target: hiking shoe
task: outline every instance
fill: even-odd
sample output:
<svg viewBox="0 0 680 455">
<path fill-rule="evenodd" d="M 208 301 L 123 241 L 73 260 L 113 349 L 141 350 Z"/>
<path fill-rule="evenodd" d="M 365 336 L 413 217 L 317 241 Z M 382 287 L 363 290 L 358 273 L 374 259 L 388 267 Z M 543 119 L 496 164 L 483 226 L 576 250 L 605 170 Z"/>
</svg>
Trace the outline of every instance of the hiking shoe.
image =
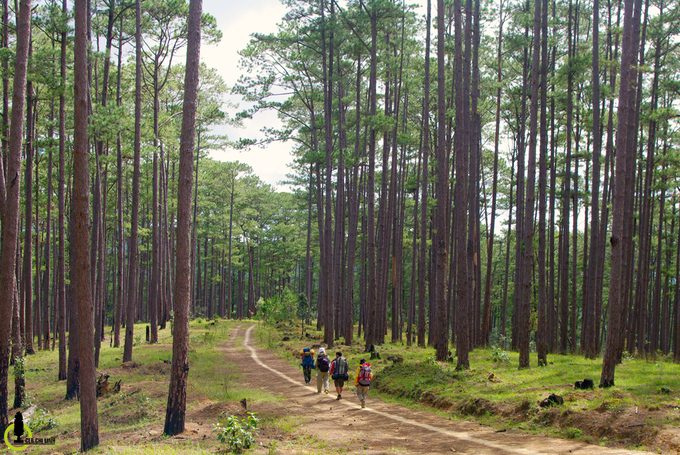
<svg viewBox="0 0 680 455">
<path fill-rule="evenodd" d="M 327 390 L 325 390 L 324 393 L 327 394 L 330 392 Z"/>
<path fill-rule="evenodd" d="M 361 403 L 361 408 L 365 408 L 365 401 L 362 400 Z"/>
<path fill-rule="evenodd" d="M 342 399 L 341 395 L 338 395 L 336 399 L 337 400 L 341 400 Z"/>
</svg>

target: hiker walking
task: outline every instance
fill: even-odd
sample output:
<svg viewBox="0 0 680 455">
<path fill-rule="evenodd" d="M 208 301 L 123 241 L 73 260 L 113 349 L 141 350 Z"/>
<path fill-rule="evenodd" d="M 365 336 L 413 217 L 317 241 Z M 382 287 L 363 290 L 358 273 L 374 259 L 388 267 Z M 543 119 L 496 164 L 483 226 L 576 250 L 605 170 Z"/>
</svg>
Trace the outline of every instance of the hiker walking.
<svg viewBox="0 0 680 455">
<path fill-rule="evenodd" d="M 365 402 L 371 383 L 372 377 L 373 377 L 369 363 L 367 363 L 365 359 L 361 359 L 360 364 L 355 375 L 354 383 L 356 388 L 356 392 L 361 402 L 361 408 L 365 408 Z"/>
<path fill-rule="evenodd" d="M 317 393 L 321 393 L 323 384 L 324 393 L 329 394 L 329 376 L 330 364 L 331 362 L 325 351 L 325 347 L 320 347 L 318 353 L 316 362 L 317 374 Z"/>
<path fill-rule="evenodd" d="M 300 351 L 300 355 L 302 362 L 300 365 L 302 366 L 306 386 L 310 384 L 311 378 L 311 370 L 315 368 L 314 355 L 314 350 L 309 348 L 305 348 Z"/>
<path fill-rule="evenodd" d="M 330 368 L 330 372 L 331 376 L 334 381 L 335 388 L 338 395 L 336 400 L 342 399 L 341 393 L 344 386 L 344 382 L 349 379 L 348 372 L 349 368 L 346 358 L 342 356 L 342 353 L 338 351 L 336 354 L 336 359 L 332 363 Z"/>
</svg>

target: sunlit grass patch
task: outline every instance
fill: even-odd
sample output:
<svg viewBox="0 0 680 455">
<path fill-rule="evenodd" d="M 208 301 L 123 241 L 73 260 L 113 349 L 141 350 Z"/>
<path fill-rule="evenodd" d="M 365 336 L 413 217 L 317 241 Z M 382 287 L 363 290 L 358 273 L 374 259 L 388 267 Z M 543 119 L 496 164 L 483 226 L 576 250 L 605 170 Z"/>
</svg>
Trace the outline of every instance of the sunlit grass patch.
<svg viewBox="0 0 680 455">
<path fill-rule="evenodd" d="M 297 431 L 300 427 L 304 426 L 304 421 L 301 420 L 299 416 L 284 416 L 280 417 L 267 418 L 263 419 L 263 424 L 266 424 L 268 427 L 279 430 L 286 433 L 293 433 Z"/>
<path fill-rule="evenodd" d="M 134 446 L 108 446 L 104 445 L 88 453 L 93 453 L 127 455 L 142 455 L 146 454 L 153 455 L 182 455 L 186 454 L 191 455 L 215 454 L 215 447 L 206 447 L 206 444 L 201 444 L 191 441 L 182 441 L 182 443 L 177 443 L 170 445 L 170 443 L 150 443 L 138 444 Z"/>
</svg>

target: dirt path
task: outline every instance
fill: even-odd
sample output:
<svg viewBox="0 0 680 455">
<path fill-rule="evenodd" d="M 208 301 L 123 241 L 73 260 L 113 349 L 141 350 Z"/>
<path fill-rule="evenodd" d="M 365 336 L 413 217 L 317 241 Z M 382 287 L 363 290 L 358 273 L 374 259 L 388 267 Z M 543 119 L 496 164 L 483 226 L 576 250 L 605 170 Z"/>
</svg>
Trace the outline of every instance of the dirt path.
<svg viewBox="0 0 680 455">
<path fill-rule="evenodd" d="M 647 452 L 604 448 L 574 441 L 494 431 L 487 427 L 468 422 L 451 421 L 434 414 L 380 401 L 369 396 L 366 409 L 361 409 L 357 397 L 351 391 L 354 386 L 347 387 L 340 402 L 335 400 L 336 394 L 317 394 L 315 377 L 309 387 L 304 385 L 302 372 L 276 356 L 273 352 L 256 348 L 252 339 L 254 324 L 246 329 L 239 326 L 226 349 L 228 360 L 235 363 L 244 376 L 243 385 L 255 389 L 262 389 L 286 399 L 279 406 L 263 405 L 263 409 L 251 409 L 264 415 L 284 416 L 301 425 L 302 433 L 298 436 L 295 449 L 286 450 L 286 438 L 272 434 L 268 435 L 271 439 L 281 441 L 276 444 L 277 453 L 301 453 L 300 444 L 308 443 L 309 449 L 303 453 L 332 453 L 335 448 L 336 452 L 375 454 L 390 453 L 449 454 L 453 453 L 474 455 L 555 454 L 642 454 Z M 243 338 L 243 347 L 234 345 L 233 340 Z"/>
</svg>

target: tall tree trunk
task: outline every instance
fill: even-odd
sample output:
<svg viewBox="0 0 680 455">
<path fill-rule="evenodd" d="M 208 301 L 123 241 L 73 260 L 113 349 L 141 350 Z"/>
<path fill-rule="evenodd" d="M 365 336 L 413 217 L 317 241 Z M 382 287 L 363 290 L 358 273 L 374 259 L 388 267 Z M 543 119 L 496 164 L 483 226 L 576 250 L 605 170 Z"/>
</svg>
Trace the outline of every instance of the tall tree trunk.
<svg viewBox="0 0 680 455">
<path fill-rule="evenodd" d="M 517 152 L 517 203 L 515 255 L 516 259 L 515 270 L 515 283 L 519 284 L 515 289 L 513 300 L 512 333 L 511 348 L 519 350 L 519 331 L 521 324 L 521 303 L 524 298 L 525 287 L 523 286 L 525 270 L 524 263 L 524 254 L 523 241 L 519 240 L 524 238 L 525 205 L 526 167 L 526 144 L 527 92 L 530 85 L 529 78 L 529 46 L 524 46 L 522 62 L 522 86 L 519 119 L 516 136 Z M 529 27 L 525 26 L 524 39 L 529 43 Z M 527 14 L 529 10 L 529 1 L 524 8 Z"/>
<path fill-rule="evenodd" d="M 569 275 L 568 271 L 569 259 L 569 223 L 570 205 L 572 194 L 571 183 L 572 136 L 573 130 L 573 72 L 569 70 L 567 79 L 566 124 L 566 158 L 562 208 L 561 212 L 562 224 L 560 231 L 560 257 L 559 261 L 560 287 L 560 354 L 566 354 L 568 350 L 569 338 L 568 330 L 569 326 Z M 573 6 L 570 0 L 568 20 L 568 57 L 570 61 L 569 65 L 573 64 L 572 58 L 574 51 L 572 45 Z M 570 303 L 575 306 L 575 301 Z"/>
<path fill-rule="evenodd" d="M 33 325 L 36 344 L 39 351 L 42 347 L 42 307 L 41 309 L 42 296 L 40 284 L 41 256 L 41 227 L 39 202 L 41 190 L 40 189 L 39 169 L 40 163 L 40 154 L 34 151 L 34 157 L 35 161 L 34 170 L 33 186 L 32 190 L 35 203 L 34 212 L 35 213 L 34 220 L 33 234 L 35 238 L 35 245 L 34 249 L 35 259 L 35 272 L 32 274 L 34 294 L 33 303 Z M 31 137 L 35 138 L 36 134 L 36 130 L 35 126 L 37 121 L 36 115 L 38 107 L 37 98 L 34 102 L 33 118 L 30 122 L 32 128 Z M 29 49 L 29 63 L 32 58 L 32 45 Z"/>
<path fill-rule="evenodd" d="M 345 250 L 344 246 L 346 234 L 345 226 L 346 216 L 345 175 L 344 152 L 347 147 L 347 139 L 345 113 L 346 108 L 343 101 L 345 94 L 340 71 L 340 56 L 338 52 L 337 58 L 338 74 L 337 94 L 338 98 L 338 124 L 339 134 L 338 166 L 336 184 L 336 197 L 335 218 L 334 249 L 333 253 L 335 260 L 333 300 L 335 307 L 334 317 L 335 325 L 334 333 L 339 337 L 344 337 L 346 343 L 348 338 L 346 320 L 352 316 L 348 314 L 344 293 L 346 281 L 344 277 L 347 270 L 345 266 Z M 329 85 L 331 92 L 328 97 L 332 97 L 332 80 Z M 334 12 L 334 8 L 331 4 L 331 11 Z"/>
<path fill-rule="evenodd" d="M 188 372 L 189 322 L 189 312 L 191 293 L 190 269 L 191 265 L 190 217 L 193 155 L 195 139 L 195 129 L 197 105 L 200 56 L 202 0 L 191 0 L 188 24 L 188 40 L 182 125 L 180 143 L 180 175 L 178 183 L 177 242 L 177 259 L 175 289 L 175 319 L 173 343 L 173 357 L 164 432 L 168 435 L 177 435 L 185 430 L 186 394 Z"/>
<path fill-rule="evenodd" d="M 548 250 L 549 262 L 549 274 L 547 294 L 547 303 L 548 309 L 547 314 L 548 338 L 549 352 L 558 352 L 558 304 L 556 282 L 557 277 L 555 271 L 555 228 L 549 230 L 548 236 L 549 252 Z M 556 226 L 555 210 L 556 202 L 556 179 L 557 175 L 556 162 L 556 139 L 555 116 L 555 83 L 552 82 L 550 88 L 551 93 L 550 102 L 550 178 L 549 211 L 550 215 L 549 226 Z M 557 52 L 556 44 L 553 44 L 550 54 L 550 71 L 551 77 L 555 75 L 556 58 Z M 556 17 L 556 2 L 551 2 L 551 10 L 553 21 Z M 552 35 L 556 36 L 556 25 L 553 25 Z"/>
<path fill-rule="evenodd" d="M 432 242 L 436 264 L 434 276 L 434 295 L 431 295 L 431 304 L 435 318 L 431 327 L 434 331 L 434 339 L 437 360 L 442 361 L 448 358 L 449 320 L 447 308 L 446 291 L 448 260 L 448 234 L 447 227 L 449 183 L 449 158 L 447 152 L 446 129 L 447 122 L 446 117 L 445 39 L 445 9 L 443 0 L 437 0 L 437 24 L 438 102 L 437 107 L 438 135 L 436 151 L 437 169 L 436 198 L 437 198 L 436 215 L 434 222 L 436 232 Z M 462 33 L 461 2 L 457 0 L 454 6 L 455 13 L 454 20 L 456 31 L 455 36 L 456 56 L 454 65 L 458 70 L 462 70 Z M 459 173 L 456 169 L 456 200 L 454 205 L 457 214 L 463 213 L 462 217 L 458 216 L 457 219 L 463 220 L 466 207 L 461 205 L 466 201 L 464 194 L 467 190 L 467 179 Z M 461 72 L 458 72 L 454 79 L 458 82 L 456 93 L 456 117 L 457 125 L 456 132 L 460 132 L 458 121 L 462 116 L 463 103 Z M 464 251 L 465 241 L 456 252 L 457 264 L 461 269 L 459 273 L 459 283 L 466 281 L 460 279 L 460 273 L 464 273 L 467 279 L 467 264 Z M 464 367 L 467 360 L 467 345 L 459 346 L 458 364 Z M 467 160 L 457 153 L 463 153 L 460 148 L 456 150 L 456 164 L 462 168 L 463 164 L 467 167 Z M 465 302 L 460 294 L 456 297 L 458 303 Z M 467 344 L 467 333 L 466 331 L 462 342 Z M 457 334 L 459 336 L 463 333 L 461 329 Z M 467 229 L 460 229 L 464 234 Z M 459 139 L 455 144 L 461 143 Z"/>
<path fill-rule="evenodd" d="M 43 350 L 49 350 L 50 332 L 49 320 L 51 269 L 50 253 L 51 247 L 51 230 L 52 214 L 51 216 L 53 187 L 52 183 L 53 149 L 54 131 L 51 125 L 54 120 L 54 106 L 52 102 L 50 113 L 50 123 L 48 137 L 49 137 L 48 158 L 47 177 L 48 181 L 47 186 L 47 201 L 45 226 L 44 269 L 42 281 L 42 312 L 43 334 Z"/>
<path fill-rule="evenodd" d="M 26 88 L 26 140 L 25 155 L 26 159 L 25 172 L 25 202 L 24 207 L 25 211 L 24 224 L 25 229 L 24 240 L 22 283 L 21 287 L 23 291 L 21 297 L 23 304 L 25 321 L 24 342 L 26 355 L 35 354 L 34 344 L 33 317 L 33 266 L 32 262 L 33 246 L 33 163 L 34 158 L 33 135 L 33 83 L 29 78 Z M 29 49 L 29 60 L 32 53 L 32 37 Z"/>
<path fill-rule="evenodd" d="M 616 140 L 616 163 L 615 176 L 617 184 L 613 196 L 612 221 L 613 230 L 610 242 L 612 247 L 609 295 L 609 318 L 606 343 L 600 383 L 600 387 L 610 387 L 614 385 L 616 365 L 619 361 L 621 341 L 624 327 L 623 313 L 625 312 L 623 285 L 625 255 L 630 245 L 632 232 L 624 228 L 625 218 L 633 215 L 627 208 L 625 203 L 630 189 L 626 183 L 627 169 L 631 164 L 628 159 L 629 155 L 635 152 L 635 141 L 630 142 L 628 135 L 631 129 L 635 129 L 637 113 L 635 109 L 635 65 L 639 39 L 632 34 L 640 22 L 641 0 L 625 0 L 620 88 L 619 93 L 619 113 Z"/>
<path fill-rule="evenodd" d="M 117 348 L 120 347 L 120 331 L 122 319 L 122 313 L 124 306 L 124 289 L 125 237 L 123 208 L 123 171 L 122 148 L 121 133 L 118 132 L 116 142 L 117 158 L 117 268 L 117 280 L 114 327 L 114 335 L 113 346 Z M 118 65 L 116 91 L 116 106 L 120 108 L 121 102 L 121 78 L 123 36 L 121 32 L 119 38 Z M 121 31 L 123 21 L 121 17 Z"/>
<path fill-rule="evenodd" d="M 505 272 L 503 288 L 503 295 L 501 305 L 501 312 L 500 317 L 501 325 L 499 335 L 499 343 L 504 349 L 506 345 L 507 330 L 506 327 L 509 278 L 509 266 L 510 252 L 511 236 L 513 221 L 512 222 L 513 204 L 514 203 L 513 196 L 514 194 L 512 185 L 510 185 L 510 190 L 507 231 L 506 241 L 505 264 Z M 515 154 L 513 153 L 511 157 L 511 175 L 510 182 L 514 181 L 515 171 Z"/>
<path fill-rule="evenodd" d="M 493 170 L 491 216 L 487 239 L 487 264 L 485 281 L 484 305 L 481 328 L 481 343 L 484 347 L 489 341 L 489 333 L 491 329 L 490 319 L 491 311 L 491 276 L 493 252 L 494 244 L 497 194 L 499 146 L 500 138 L 500 123 L 502 69 L 502 50 L 503 26 L 505 21 L 503 0 L 501 0 L 499 6 L 499 25 L 497 51 L 497 80 L 498 86 L 496 94 L 496 108 L 495 123 L 494 146 L 494 161 Z"/>
<path fill-rule="evenodd" d="M 658 238 L 657 243 L 656 266 L 652 304 L 652 319 L 651 329 L 649 333 L 650 340 L 649 349 L 653 356 L 657 354 L 656 353 L 659 348 L 659 342 L 661 315 L 661 265 L 663 261 L 662 254 L 662 244 L 665 203 L 665 185 L 662 185 L 659 203 Z M 654 60 L 654 74 L 651 93 L 652 98 L 650 108 L 653 114 L 658 108 L 658 92 L 661 52 L 663 44 L 660 38 L 658 38 L 655 46 L 656 50 Z M 648 128 L 647 156 L 649 172 L 653 174 L 656 167 L 654 158 L 656 146 L 656 139 L 657 123 L 654 116 L 652 116 Z M 663 169 L 666 165 L 663 157 L 660 164 L 662 176 L 662 180 L 665 180 L 663 173 Z M 662 1 L 660 8 L 660 16 L 664 18 L 664 5 Z M 651 190 L 648 193 L 645 187 L 645 191 L 650 198 L 652 197 Z M 649 239 L 649 246 L 651 251 L 651 229 Z M 649 180 L 653 180 L 653 175 L 649 175 Z M 650 228 L 651 226 L 651 214 L 650 212 Z M 644 179 L 647 181 L 647 174 Z M 665 156 L 665 147 L 663 152 Z"/>
<path fill-rule="evenodd" d="M 482 156 L 481 117 L 478 110 L 480 91 L 479 53 L 481 36 L 480 29 L 480 2 L 475 0 L 474 4 L 472 38 L 472 69 L 471 102 L 470 153 L 470 187 L 469 194 L 471 199 L 469 214 L 470 235 L 468 242 L 468 258 L 471 268 L 471 275 L 473 294 L 471 301 L 473 308 L 473 317 L 474 323 L 471 327 L 470 340 L 477 346 L 481 345 L 480 336 L 481 276 L 481 233 L 480 200 L 481 196 L 480 185 L 482 162 Z"/>
<path fill-rule="evenodd" d="M 228 272 L 227 276 L 228 284 L 227 309 L 226 310 L 228 318 L 231 318 L 233 314 L 232 289 L 233 278 L 232 277 L 232 251 L 233 229 L 233 215 L 234 207 L 235 185 L 237 174 L 235 170 L 231 177 L 231 183 L 232 183 L 230 195 L 230 208 L 228 252 Z"/>
<path fill-rule="evenodd" d="M 411 281 L 407 325 L 407 346 L 413 345 L 413 327 L 415 320 L 416 296 L 418 271 L 417 273 L 417 263 L 418 255 L 416 247 L 418 245 L 419 225 L 419 210 L 421 186 L 420 170 L 422 163 L 422 158 L 419 154 L 417 165 L 416 174 L 416 189 L 414 193 L 413 228 L 413 245 L 411 267 Z M 420 148 L 422 151 L 424 137 L 421 131 L 421 141 Z"/>
<path fill-rule="evenodd" d="M 627 173 L 625 177 L 625 185 L 628 189 L 626 195 L 624 210 L 628 213 L 635 213 L 640 205 L 639 197 L 642 193 L 642 161 L 637 159 L 638 153 L 642 154 L 642 143 L 637 151 L 637 137 L 639 125 L 639 114 L 641 107 L 643 86 L 642 81 L 644 72 L 636 72 L 635 68 L 639 65 L 644 65 L 646 24 L 648 16 L 649 2 L 647 1 L 645 11 L 645 24 L 640 35 L 640 17 L 634 21 L 632 33 L 640 39 L 634 40 L 636 44 L 634 59 L 639 58 L 631 68 L 633 73 L 631 83 L 633 93 L 632 98 L 632 127 L 627 132 L 627 144 L 633 144 L 628 151 L 627 160 Z M 624 260 L 622 268 L 624 272 L 622 283 L 622 301 L 625 307 L 621 315 L 622 320 L 621 325 L 624 331 L 624 336 L 620 338 L 618 349 L 618 364 L 622 361 L 621 357 L 625 346 L 625 331 L 628 326 L 627 322 L 631 308 L 626 302 L 634 302 L 633 286 L 635 251 L 634 233 L 638 231 L 636 226 L 638 219 L 633 216 L 625 218 L 625 231 L 630 233 L 630 242 L 624 242 Z M 641 335 L 640 339 L 646 338 Z"/>
<path fill-rule="evenodd" d="M 248 253 L 248 293 L 247 291 L 248 297 L 247 317 L 252 318 L 255 314 L 255 306 L 256 302 L 255 293 L 254 262 L 254 247 L 247 241 L 246 246 Z"/>
<path fill-rule="evenodd" d="M 0 247 L 0 414 L 0 432 L 4 432 L 8 424 L 7 414 L 8 380 L 12 310 L 16 286 L 15 263 L 19 235 L 20 181 L 22 138 L 24 123 L 24 105 L 26 90 L 26 79 L 31 20 L 31 0 L 22 0 L 17 23 L 17 40 L 14 63 L 14 79 L 10 133 L 4 176 L 0 171 L 0 198 L 1 218 L 0 237 L 2 241 Z"/>
<path fill-rule="evenodd" d="M 129 279 L 127 289 L 127 302 L 125 336 L 123 362 L 131 361 L 134 332 L 134 328 L 138 307 L 139 263 L 139 240 L 138 236 L 139 218 L 140 165 L 141 157 L 141 110 L 142 68 L 141 9 L 141 0 L 136 0 L 136 21 L 135 44 L 136 51 L 135 96 L 135 115 L 133 186 L 129 257 Z"/>
<path fill-rule="evenodd" d="M 598 354 L 596 339 L 596 290 L 597 282 L 595 277 L 598 264 L 598 255 L 600 240 L 600 215 L 599 211 L 600 187 L 600 155 L 601 149 L 600 90 L 599 57 L 599 0 L 594 0 L 593 7 L 593 61 L 592 77 L 593 89 L 593 137 L 591 215 L 590 229 L 591 233 L 588 269 L 585 275 L 586 285 L 586 292 L 584 296 L 584 318 L 588 321 L 584 331 L 582 348 L 586 358 L 594 359 Z"/>
<path fill-rule="evenodd" d="M 671 320 L 672 316 L 670 306 L 670 297 L 669 293 L 670 281 L 670 272 L 662 271 L 660 265 L 657 269 L 658 276 L 664 275 L 664 281 L 661 299 L 661 322 L 660 333 L 661 341 L 660 348 L 663 355 L 668 355 L 672 347 L 671 338 Z M 668 221 L 665 220 L 667 236 L 666 241 L 665 264 L 666 270 L 670 270 L 671 266 L 671 253 L 674 248 L 675 211 L 675 204 L 672 209 L 670 232 L 668 232 Z M 661 198 L 661 205 L 665 208 L 666 190 L 665 188 L 666 182 L 665 174 L 662 179 L 663 188 Z M 664 156 L 667 151 L 667 127 L 664 127 Z M 663 208 L 660 213 L 665 213 Z M 659 241 L 661 244 L 661 233 Z"/>
<path fill-rule="evenodd" d="M 101 310 L 99 304 L 99 295 L 97 286 L 98 278 L 98 266 L 99 252 L 99 242 L 101 241 L 102 223 L 102 212 L 101 191 L 102 187 L 101 176 L 102 173 L 100 156 L 95 145 L 95 155 L 94 159 L 95 169 L 95 179 L 91 189 L 93 197 L 92 206 L 92 220 L 90 250 L 90 257 L 91 265 L 90 270 L 91 296 L 94 307 L 94 343 L 95 353 L 94 360 L 95 368 L 98 368 L 98 357 L 101 344 L 101 326 L 100 321 Z M 91 105 L 87 110 L 91 110 Z M 90 98 L 87 102 L 91 102 Z"/>
<path fill-rule="evenodd" d="M 366 247 L 368 274 L 368 293 L 365 308 L 365 343 L 367 348 L 374 344 L 377 339 L 376 316 L 377 294 L 376 263 L 375 222 L 375 187 L 376 135 L 375 126 L 371 124 L 369 132 L 368 174 L 366 183 L 367 199 L 365 203 L 367 207 L 366 229 L 367 243 Z M 375 3 L 371 3 L 370 11 L 364 6 L 370 19 L 371 29 L 370 70 L 369 83 L 369 116 L 374 117 L 376 113 L 377 67 L 377 13 Z"/>
<path fill-rule="evenodd" d="M 388 205 L 386 225 L 389 232 L 385 241 L 392 243 L 393 247 L 399 242 L 398 223 L 399 216 L 397 210 L 399 204 L 397 195 L 400 184 L 398 174 L 399 169 L 398 156 L 398 142 L 397 137 L 399 130 L 400 103 L 401 103 L 404 45 L 404 19 L 402 16 L 400 56 L 398 71 L 395 75 L 395 87 L 396 91 L 394 115 L 395 123 L 392 133 L 392 142 L 390 178 L 389 184 Z M 390 246 L 388 242 L 385 257 L 392 270 L 392 343 L 401 340 L 401 283 L 396 268 L 402 266 L 401 262 L 396 253 L 392 255 L 391 262 L 389 250 Z M 387 316 L 385 307 L 384 321 Z M 408 106 L 404 106 L 405 112 Z M 387 292 L 387 281 L 385 289 Z"/>
<path fill-rule="evenodd" d="M 334 345 L 334 322 L 333 295 L 335 290 L 334 283 L 334 270 L 335 264 L 333 256 L 332 215 L 332 123 L 331 115 L 332 107 L 333 49 L 333 32 L 330 33 L 330 46 L 326 42 L 326 35 L 325 2 L 321 2 L 321 45 L 323 77 L 324 116 L 325 148 L 325 205 L 324 212 L 325 216 L 324 225 L 324 249 L 322 253 L 321 263 L 322 271 L 321 285 L 326 288 L 325 298 L 320 304 L 324 306 L 326 310 L 323 322 L 324 326 L 324 341 L 329 347 Z M 333 2 L 330 7 L 333 8 Z"/>
<path fill-rule="evenodd" d="M 72 199 L 74 232 L 72 275 L 75 290 L 74 299 L 78 307 L 79 323 L 74 330 L 78 330 L 78 344 L 80 371 L 81 451 L 88 451 L 99 444 L 97 411 L 95 359 L 92 343 L 94 334 L 93 305 L 90 269 L 91 263 L 88 254 L 90 240 L 89 185 L 88 157 L 89 153 L 88 132 L 88 118 L 87 41 L 86 26 L 89 13 L 86 0 L 76 0 L 75 11 L 74 115 L 75 121 L 73 171 L 73 194 Z"/>
<path fill-rule="evenodd" d="M 22 336 L 19 325 L 20 315 L 19 316 L 20 308 L 18 290 L 15 290 L 13 302 L 12 336 L 12 360 L 15 369 L 16 368 L 24 369 L 23 363 L 24 361 Z M 15 386 L 13 408 L 16 409 L 23 406 L 25 397 L 25 374 L 19 374 L 15 376 Z"/>
<path fill-rule="evenodd" d="M 548 0 L 543 0 L 541 15 L 541 58 L 540 107 L 541 111 L 540 132 L 539 183 L 539 218 L 538 222 L 539 232 L 538 263 L 538 294 L 537 317 L 536 345 L 537 353 L 537 365 L 542 366 L 547 366 L 548 339 L 547 313 L 549 308 L 547 298 L 546 255 L 546 213 L 547 207 L 546 196 L 547 174 L 547 150 L 548 146 L 547 131 L 547 98 L 548 44 L 547 24 L 548 20 Z"/>
<path fill-rule="evenodd" d="M 523 261 L 524 271 L 522 284 L 523 288 L 520 312 L 519 348 L 519 368 L 528 368 L 530 364 L 530 327 L 533 267 L 534 263 L 534 225 L 535 191 L 536 153 L 538 133 L 538 108 L 540 79 L 539 78 L 540 63 L 541 13 L 541 2 L 536 0 L 534 7 L 533 42 L 532 61 L 530 119 L 527 179 L 524 227 L 524 256 Z"/>
<path fill-rule="evenodd" d="M 65 380 L 67 376 L 66 328 L 66 296 L 65 273 L 65 185 L 66 125 L 65 94 L 62 89 L 59 96 L 59 168 L 58 172 L 59 238 L 59 248 L 57 264 L 57 297 L 56 301 L 58 316 L 59 342 L 59 365 L 58 380 Z M 61 33 L 60 62 L 60 83 L 63 89 L 66 81 L 66 64 L 67 32 L 65 26 Z M 62 15 L 67 14 L 67 0 L 62 0 Z"/>
<path fill-rule="evenodd" d="M 9 121 L 9 63 L 8 59 L 3 59 L 2 64 L 3 75 L 2 80 L 2 101 L 3 105 L 2 118 L 2 138 L 0 139 L 2 155 L 0 158 L 0 173 L 4 178 L 7 165 L 6 161 L 8 158 L 8 139 L 10 126 Z M 2 48 L 9 50 L 9 23 L 8 0 L 3 0 L 2 5 Z M 5 189 L 3 185 L 0 189 L 0 203 L 4 198 Z"/>
<path fill-rule="evenodd" d="M 153 70 L 153 117 L 154 139 L 152 189 L 152 264 L 151 279 L 149 283 L 148 306 L 150 332 L 149 343 L 154 345 L 158 340 L 158 313 L 159 301 L 158 297 L 159 291 L 161 261 L 160 244 L 159 209 L 159 167 L 158 162 L 159 130 L 158 116 L 159 108 L 159 84 L 158 65 L 155 64 Z"/>
<path fill-rule="evenodd" d="M 425 62 L 424 70 L 425 74 L 424 79 L 423 124 L 423 142 L 421 151 L 422 161 L 422 179 L 421 183 L 422 193 L 420 224 L 420 232 L 421 240 L 419 245 L 418 270 L 418 346 L 424 347 L 426 343 L 425 333 L 426 329 L 426 319 L 427 291 L 426 283 L 427 261 L 427 237 L 428 191 L 428 176 L 430 145 L 429 110 L 430 106 L 430 52 L 431 30 L 431 0 L 427 0 L 426 27 Z"/>
<path fill-rule="evenodd" d="M 347 318 L 345 332 L 347 337 L 345 341 L 350 344 L 353 340 L 354 318 L 354 280 L 355 274 L 351 271 L 355 270 L 356 241 L 358 233 L 359 209 L 360 197 L 361 197 L 359 185 L 359 167 L 355 164 L 352 168 L 352 172 L 351 177 L 348 172 L 348 180 L 351 180 L 348 185 L 348 224 L 347 269 L 348 271 L 345 296 L 347 309 Z M 361 124 L 360 120 L 362 112 L 361 107 L 361 54 L 357 54 L 357 64 L 355 123 L 356 127 L 355 136 L 354 153 L 355 163 L 358 163 L 361 157 L 365 156 L 365 134 L 364 137 L 364 147 L 362 151 L 361 146 Z M 360 178 L 363 180 L 363 171 Z M 364 268 L 362 265 L 362 276 Z M 366 243 L 362 241 L 362 246 Z"/>
<path fill-rule="evenodd" d="M 596 278 L 597 282 L 596 286 L 595 309 L 595 321 L 596 327 L 595 331 L 597 351 L 601 351 L 602 337 L 600 334 L 600 327 L 604 328 L 606 325 L 601 323 L 602 315 L 602 308 L 605 254 L 608 222 L 609 216 L 608 203 L 611 198 L 610 169 L 610 163 L 614 156 L 614 99 L 610 97 L 609 102 L 607 126 L 607 137 L 604 176 L 603 193 L 603 201 L 601 209 L 600 224 L 600 244 L 598 252 L 598 262 Z M 612 42 L 612 12 L 611 10 L 612 2 L 608 0 L 608 9 L 607 56 L 609 60 L 615 60 L 618 58 L 619 34 L 616 35 L 616 41 L 614 45 Z M 612 71 L 610 77 L 610 87 L 613 91 L 616 84 L 617 71 Z M 619 2 L 617 9 L 617 29 L 619 28 L 621 11 L 622 6 Z"/>
</svg>

